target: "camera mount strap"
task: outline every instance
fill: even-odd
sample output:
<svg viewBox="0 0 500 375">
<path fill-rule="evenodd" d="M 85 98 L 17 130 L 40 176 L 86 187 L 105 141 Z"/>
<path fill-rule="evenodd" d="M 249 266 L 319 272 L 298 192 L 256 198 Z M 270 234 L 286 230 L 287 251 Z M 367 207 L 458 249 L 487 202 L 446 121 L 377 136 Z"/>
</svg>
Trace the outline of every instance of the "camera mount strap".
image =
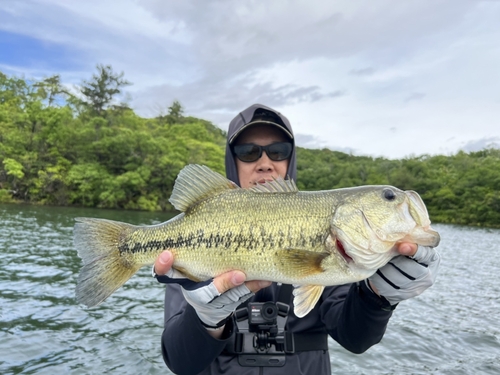
<svg viewBox="0 0 500 375">
<path fill-rule="evenodd" d="M 283 367 L 286 360 L 286 354 L 291 354 L 302 351 L 328 350 L 327 333 L 296 333 L 288 332 L 285 328 L 290 308 L 293 286 L 289 284 L 281 284 L 279 289 L 276 303 L 269 302 L 265 303 L 250 303 L 236 310 L 234 315 L 238 329 L 232 346 L 226 348 L 226 352 L 236 354 L 241 366 Z M 255 315 L 260 320 L 267 310 L 273 310 L 274 324 L 259 325 L 263 322 L 255 323 Z"/>
<path fill-rule="evenodd" d="M 253 308 L 243 308 L 235 311 L 235 317 L 239 331 L 235 333 L 234 349 L 234 353 L 238 355 L 238 361 L 241 366 L 248 367 L 283 367 L 286 361 L 286 353 L 295 353 L 293 334 L 284 330 L 289 309 L 288 305 L 280 302 L 272 303 L 270 302 L 262 304 L 255 304 L 257 312 L 261 308 L 266 309 L 265 305 L 270 304 L 275 306 L 274 311 L 275 317 L 274 324 L 266 325 L 256 325 L 260 328 L 256 330 L 254 325 L 249 322 L 249 314 L 253 314 Z"/>
</svg>

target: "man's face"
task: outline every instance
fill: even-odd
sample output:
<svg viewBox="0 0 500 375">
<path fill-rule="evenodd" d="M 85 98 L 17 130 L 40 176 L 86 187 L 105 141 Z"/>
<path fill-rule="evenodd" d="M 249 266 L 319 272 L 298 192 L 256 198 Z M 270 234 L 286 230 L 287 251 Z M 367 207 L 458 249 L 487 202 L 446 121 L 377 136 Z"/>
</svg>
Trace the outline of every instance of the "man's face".
<svg viewBox="0 0 500 375">
<path fill-rule="evenodd" d="M 253 162 L 247 163 L 235 158 L 241 188 L 248 188 L 253 186 L 257 183 L 262 183 L 266 181 L 271 181 L 279 176 L 286 178 L 289 160 L 275 161 L 270 159 L 264 150 L 260 159 Z M 274 126 L 264 125 L 254 125 L 242 133 L 236 140 L 236 145 L 251 143 L 258 145 L 265 146 L 277 142 L 284 142 L 289 140 L 283 132 Z"/>
</svg>

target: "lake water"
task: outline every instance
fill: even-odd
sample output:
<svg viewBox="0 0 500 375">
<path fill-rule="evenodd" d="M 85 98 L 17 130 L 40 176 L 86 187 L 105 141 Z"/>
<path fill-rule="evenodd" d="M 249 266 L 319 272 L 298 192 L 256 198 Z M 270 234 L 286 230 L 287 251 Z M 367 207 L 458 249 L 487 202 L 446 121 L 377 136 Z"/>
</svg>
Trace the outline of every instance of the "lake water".
<svg viewBox="0 0 500 375">
<path fill-rule="evenodd" d="M 72 244 L 72 231 L 75 216 L 99 217 L 139 224 L 153 224 L 167 220 L 169 215 L 159 213 L 23 206 L 19 205 L 0 205 L 0 374 L 114 374 L 170 374 L 161 357 L 160 347 L 163 313 L 163 287 L 150 278 L 148 269 L 144 268 L 101 306 L 91 310 L 77 306 L 74 297 L 75 282 L 81 265 Z M 423 295 L 400 304 L 397 308 L 382 342 L 361 355 L 351 354 L 330 340 L 333 373 L 342 374 L 500 374 L 500 230 L 483 229 L 444 225 L 433 225 L 441 233 L 442 241 L 439 249 L 443 259 L 436 284 Z"/>
</svg>

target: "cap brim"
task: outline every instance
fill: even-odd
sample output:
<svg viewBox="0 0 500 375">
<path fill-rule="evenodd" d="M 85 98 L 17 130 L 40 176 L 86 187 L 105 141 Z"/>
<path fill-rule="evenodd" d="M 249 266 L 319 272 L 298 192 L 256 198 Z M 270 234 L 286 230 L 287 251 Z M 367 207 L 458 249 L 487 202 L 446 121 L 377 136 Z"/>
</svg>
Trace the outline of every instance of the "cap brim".
<svg viewBox="0 0 500 375">
<path fill-rule="evenodd" d="M 257 120 L 259 121 L 254 121 L 247 124 L 243 126 L 236 132 L 235 132 L 229 140 L 229 144 L 232 144 L 237 137 L 245 130 L 250 127 L 254 125 L 262 124 L 267 125 L 271 125 L 276 127 L 283 131 L 292 141 L 294 139 L 293 135 L 284 126 L 274 122 L 262 120 Z"/>
</svg>

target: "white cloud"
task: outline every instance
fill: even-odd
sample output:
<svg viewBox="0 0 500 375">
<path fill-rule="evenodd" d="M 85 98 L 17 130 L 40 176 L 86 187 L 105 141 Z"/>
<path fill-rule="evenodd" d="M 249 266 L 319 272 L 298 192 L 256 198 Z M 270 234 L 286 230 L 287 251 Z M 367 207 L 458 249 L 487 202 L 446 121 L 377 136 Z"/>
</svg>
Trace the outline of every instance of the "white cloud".
<svg viewBox="0 0 500 375">
<path fill-rule="evenodd" d="M 75 66 L 60 72 L 64 81 L 75 83 L 90 77 L 96 63 L 110 64 L 135 84 L 127 90 L 132 94 L 134 107 L 141 115 L 155 115 L 176 99 L 181 101 L 187 114 L 206 118 L 226 129 L 230 119 L 247 106 L 257 102 L 273 106 L 289 117 L 303 145 L 355 151 L 355 153 L 398 157 L 413 154 L 454 152 L 473 140 L 499 137 L 500 100 L 498 67 L 500 63 L 500 25 L 500 2 L 460 0 L 423 0 L 362 2 L 349 0 L 331 2 L 318 0 L 257 2 L 253 1 L 183 1 L 145 0 L 67 2 L 63 0 L 40 0 L 28 2 L 8 2 L 0 5 L 0 30 L 26 35 L 63 46 L 74 52 Z M 21 67 L 3 63 L 0 57 L 0 68 L 12 72 L 24 71 L 35 76 L 44 74 L 51 68 Z"/>
<path fill-rule="evenodd" d="M 479 151 L 486 148 L 496 148 L 500 149 L 500 137 L 490 137 L 486 138 L 478 139 L 468 141 L 461 149 L 467 152 Z"/>
</svg>

